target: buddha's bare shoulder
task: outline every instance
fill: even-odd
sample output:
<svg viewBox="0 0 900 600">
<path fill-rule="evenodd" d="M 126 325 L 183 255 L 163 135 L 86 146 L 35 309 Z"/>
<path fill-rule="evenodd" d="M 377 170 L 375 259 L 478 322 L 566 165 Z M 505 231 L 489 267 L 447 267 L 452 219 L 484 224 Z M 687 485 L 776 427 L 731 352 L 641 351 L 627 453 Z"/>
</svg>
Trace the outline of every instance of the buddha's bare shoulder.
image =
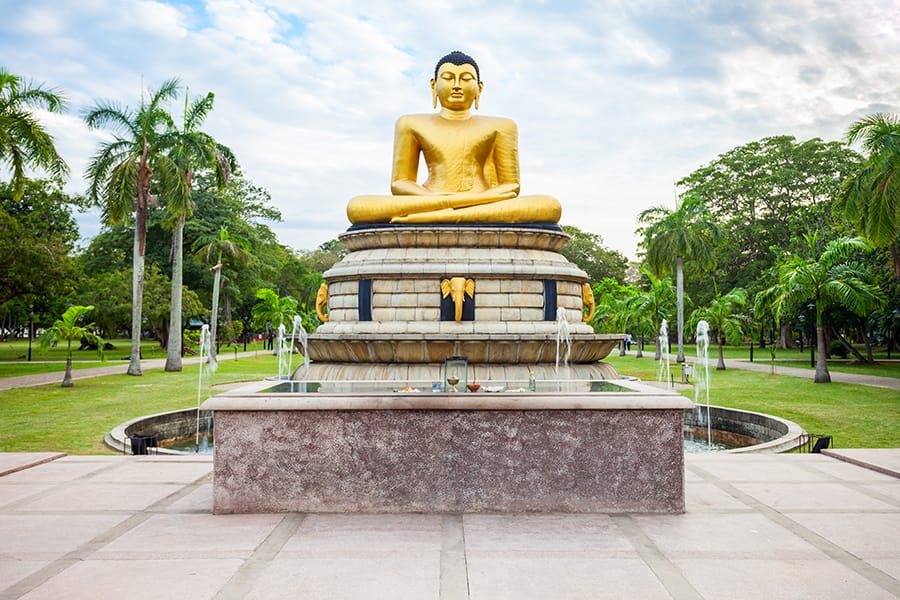
<svg viewBox="0 0 900 600">
<path fill-rule="evenodd" d="M 517 127 L 516 122 L 509 118 L 498 116 L 486 116 L 478 115 L 472 117 L 472 120 L 498 129 L 516 129 Z"/>
<path fill-rule="evenodd" d="M 396 124 L 398 128 L 416 128 L 414 127 L 436 122 L 436 118 L 439 119 L 438 115 L 432 114 L 406 114 L 408 115 L 403 115 L 398 118 Z"/>
</svg>

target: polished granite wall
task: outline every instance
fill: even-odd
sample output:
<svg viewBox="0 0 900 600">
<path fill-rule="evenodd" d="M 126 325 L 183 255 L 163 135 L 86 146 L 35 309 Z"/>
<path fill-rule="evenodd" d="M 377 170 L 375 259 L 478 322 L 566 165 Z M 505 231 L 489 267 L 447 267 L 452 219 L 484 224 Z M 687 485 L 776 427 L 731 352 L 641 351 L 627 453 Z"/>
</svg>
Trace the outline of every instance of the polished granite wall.
<svg viewBox="0 0 900 600">
<path fill-rule="evenodd" d="M 281 512 L 606 512 L 679 513 L 684 511 L 684 472 L 682 444 L 682 408 L 579 410 L 559 399 L 559 409 L 491 410 L 486 399 L 484 409 L 412 410 L 228 410 L 226 398 L 222 409 L 216 410 L 214 511 L 218 513 Z"/>
</svg>

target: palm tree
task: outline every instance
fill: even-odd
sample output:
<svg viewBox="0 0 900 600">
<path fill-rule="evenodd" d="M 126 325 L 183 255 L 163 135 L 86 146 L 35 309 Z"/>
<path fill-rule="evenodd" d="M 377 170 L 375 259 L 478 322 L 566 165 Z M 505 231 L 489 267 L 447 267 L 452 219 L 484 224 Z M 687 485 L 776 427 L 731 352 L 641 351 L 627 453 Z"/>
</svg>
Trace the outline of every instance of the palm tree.
<svg viewBox="0 0 900 600">
<path fill-rule="evenodd" d="M 151 189 L 168 198 L 184 196 L 185 179 L 176 163 L 166 155 L 161 142 L 163 135 L 174 130 L 173 120 L 163 105 L 178 95 L 179 79 L 169 79 L 156 91 L 151 90 L 147 101 L 142 100 L 140 108 L 135 111 L 109 101 L 102 101 L 83 115 L 85 122 L 92 129 L 106 125 L 114 131 L 114 140 L 102 144 L 88 165 L 85 174 L 90 183 L 89 198 L 102 208 L 104 221 L 113 224 L 123 224 L 134 218 L 135 225 L 133 257 L 131 351 L 128 375 L 141 375 L 140 356 L 140 344 L 142 329 L 142 313 L 144 262 L 148 209 L 156 203 L 156 196 L 151 194 Z"/>
<path fill-rule="evenodd" d="M 869 275 L 864 265 L 851 259 L 855 253 L 871 248 L 862 238 L 838 238 L 830 241 L 816 260 L 815 255 L 818 236 L 806 234 L 805 238 L 810 248 L 812 258 L 792 256 L 781 266 L 780 281 L 773 289 L 779 316 L 794 304 L 812 301 L 815 306 L 815 320 L 818 353 L 814 380 L 817 384 L 830 382 L 830 374 L 827 367 L 824 325 L 823 315 L 830 306 L 842 306 L 859 315 L 865 314 L 882 303 L 883 297 L 878 287 L 868 282 Z"/>
<path fill-rule="evenodd" d="M 598 309 L 595 317 L 594 322 L 600 325 L 599 329 L 604 333 L 620 332 L 627 333 L 634 320 L 634 313 L 628 310 L 628 302 L 632 296 L 621 296 L 619 297 L 604 297 L 602 302 L 598 304 Z M 626 356 L 626 345 L 623 339 L 619 345 L 619 356 Z"/>
<path fill-rule="evenodd" d="M 881 113 L 868 116 L 852 124 L 846 134 L 847 143 L 861 142 L 868 156 L 860 171 L 846 181 L 836 204 L 837 209 L 842 212 L 868 242 L 875 247 L 889 247 L 892 255 L 895 278 L 900 279 L 900 253 L 897 242 L 900 231 L 900 119 L 897 115 Z"/>
<path fill-rule="evenodd" d="M 678 347 L 677 362 L 684 362 L 683 343 L 684 308 L 683 273 L 683 262 L 686 257 L 697 262 L 702 269 L 709 268 L 713 265 L 713 249 L 720 236 L 719 229 L 709 210 L 699 197 L 688 194 L 683 197 L 681 205 L 674 211 L 662 206 L 652 207 L 640 213 L 639 222 L 645 225 L 643 229 L 643 246 L 647 249 L 646 261 L 651 270 L 656 276 L 661 277 L 674 272 L 676 276 Z"/>
<path fill-rule="evenodd" d="M 628 328 L 630 318 L 625 309 L 627 299 L 636 294 L 638 290 L 631 286 L 623 285 L 610 278 L 606 278 L 600 282 L 593 284 L 592 288 L 596 301 L 596 311 L 590 323 L 596 332 L 602 333 L 625 332 Z"/>
<path fill-rule="evenodd" d="M 61 114 L 65 106 L 65 100 L 60 91 L 55 89 L 44 89 L 41 85 L 35 86 L 24 83 L 21 78 L 0 67 L 0 163 L 12 172 L 13 199 L 17 201 L 23 197 L 25 185 L 25 168 L 41 168 L 58 179 L 68 174 L 69 168 L 57 152 L 53 138 L 32 114 L 33 108 Z"/>
<path fill-rule="evenodd" d="M 67 308 L 61 319 L 55 321 L 53 325 L 44 332 L 38 339 L 40 347 L 45 349 L 61 340 L 67 341 L 67 362 L 62 387 L 73 387 L 72 372 L 72 341 L 84 341 L 97 346 L 99 357 L 103 359 L 103 340 L 94 331 L 94 323 L 78 325 L 84 315 L 93 310 L 94 306 L 73 305 Z"/>
<path fill-rule="evenodd" d="M 647 277 L 650 283 L 649 289 L 633 297 L 628 303 L 629 311 L 635 313 L 634 324 L 641 323 L 641 334 L 645 335 L 649 333 L 644 329 L 644 325 L 649 324 L 651 331 L 659 332 L 663 319 L 668 319 L 671 315 L 673 306 L 676 302 L 675 292 L 670 278 L 657 278 L 648 269 L 642 269 L 641 273 Z M 654 360 L 660 360 L 662 356 L 660 344 L 656 343 Z"/>
<path fill-rule="evenodd" d="M 630 328 L 638 337 L 635 358 L 643 358 L 642 346 L 646 336 L 653 335 L 654 324 L 652 310 L 653 304 L 648 304 L 645 299 L 640 295 L 628 296 L 625 302 L 624 310 L 628 315 L 628 323 Z"/>
<path fill-rule="evenodd" d="M 743 337 L 743 326 L 747 316 L 736 313 L 737 309 L 745 305 L 747 300 L 746 292 L 740 288 L 735 288 L 728 293 L 713 300 L 708 306 L 699 308 L 692 313 L 690 320 L 691 327 L 695 329 L 700 320 L 705 320 L 715 333 L 718 345 L 718 357 L 717 370 L 725 370 L 723 346 L 726 341 L 731 344 L 739 344 Z"/>
<path fill-rule="evenodd" d="M 771 324 L 774 330 L 778 330 L 780 318 L 779 303 L 779 288 L 777 285 L 763 290 L 757 293 L 754 298 L 753 312 L 755 321 L 760 325 L 760 341 L 762 341 L 765 326 Z M 775 362 L 777 349 L 777 344 L 773 343 L 769 345 L 771 361 L 771 374 L 775 376 L 776 370 Z"/>
<path fill-rule="evenodd" d="M 197 257 L 209 264 L 213 264 L 210 270 L 214 272 L 214 278 L 210 324 L 210 332 L 211 346 L 208 360 L 212 364 L 216 364 L 216 343 L 219 293 L 221 286 L 221 273 L 223 266 L 223 260 L 229 257 L 240 262 L 249 262 L 249 242 L 241 237 L 229 234 L 227 226 L 222 226 L 216 236 L 202 236 L 195 242 L 193 249 Z"/>
<path fill-rule="evenodd" d="M 183 124 L 182 129 L 165 135 L 162 144 L 168 151 L 170 157 L 178 166 L 185 179 L 184 196 L 166 198 L 168 214 L 167 225 L 173 229 L 172 258 L 173 265 L 169 328 L 165 371 L 182 371 L 182 292 L 183 270 L 183 235 L 185 221 L 193 215 L 192 189 L 193 177 L 196 168 L 209 168 L 215 173 L 217 186 L 221 189 L 226 185 L 232 169 L 236 167 L 234 156 L 228 148 L 218 145 L 213 138 L 199 129 L 213 106 L 214 95 L 212 92 L 190 104 L 186 92 Z"/>
<path fill-rule="evenodd" d="M 293 322 L 293 318 L 297 313 L 298 302 L 292 296 L 279 297 L 276 291 L 268 288 L 262 288 L 257 291 L 256 297 L 259 301 L 251 310 L 254 326 L 258 328 L 269 327 L 276 329 L 281 325 L 287 326 Z M 276 349 L 276 354 L 280 354 L 280 343 Z"/>
</svg>

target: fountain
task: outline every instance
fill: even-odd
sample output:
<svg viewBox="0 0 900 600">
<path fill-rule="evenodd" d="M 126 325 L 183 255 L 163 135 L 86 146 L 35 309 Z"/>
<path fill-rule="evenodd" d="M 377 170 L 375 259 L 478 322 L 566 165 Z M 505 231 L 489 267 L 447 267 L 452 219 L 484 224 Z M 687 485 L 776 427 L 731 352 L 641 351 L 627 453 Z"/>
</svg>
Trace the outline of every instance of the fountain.
<svg viewBox="0 0 900 600">
<path fill-rule="evenodd" d="M 475 116 L 470 110 L 482 91 L 477 68 L 470 57 L 454 52 L 439 62 L 431 88 L 442 112 L 432 115 L 406 115 L 397 121 L 391 195 L 352 197 L 346 210 L 352 226 L 339 237 L 348 255 L 326 272 L 317 305 L 327 308 L 327 320 L 307 337 L 309 364 L 294 371 L 292 378 L 316 383 L 314 392 L 262 381 L 212 397 L 203 407 L 215 411 L 214 512 L 465 512 L 469 511 L 678 512 L 684 511 L 682 424 L 689 399 L 636 382 L 623 382 L 619 392 L 596 392 L 595 382 L 619 378 L 613 366 L 601 362 L 625 335 L 595 333 L 585 319 L 588 275 L 559 252 L 568 237 L 559 225 L 560 203 L 550 196 L 520 196 L 516 124 L 506 118 Z M 480 387 L 422 393 L 444 379 L 442 368 L 449 357 L 463 360 L 479 373 Z M 568 391 L 552 391 L 536 382 L 559 379 L 562 360 Z M 420 157 L 426 161 L 430 178 L 420 185 L 416 180 Z"/>
<path fill-rule="evenodd" d="M 302 324 L 302 320 L 299 315 L 295 315 L 293 319 L 293 327 L 290 339 L 291 343 L 288 344 L 290 353 L 287 372 L 295 374 L 293 378 L 303 380 L 308 379 L 309 364 L 308 355 L 308 335 Z M 292 358 L 298 343 L 304 360 L 303 365 L 292 372 Z"/>
<path fill-rule="evenodd" d="M 561 379 L 570 380 L 569 363 L 571 352 L 571 337 L 569 325 L 566 315 L 566 310 L 563 306 L 557 309 L 557 327 L 556 350 L 556 360 L 555 369 L 557 380 Z M 560 359 L 561 355 L 564 369 L 563 377 L 561 377 L 559 371 Z M 560 351 L 562 347 L 562 355 Z"/>
<path fill-rule="evenodd" d="M 671 389 L 672 382 L 670 369 L 668 332 L 666 319 L 662 319 L 659 331 L 657 346 L 660 357 L 660 362 L 658 368 L 658 382 L 664 383 L 667 389 Z"/>
<path fill-rule="evenodd" d="M 709 345 L 709 325 L 704 319 L 697 324 L 696 340 L 697 365 L 699 369 L 695 370 L 694 402 L 697 407 L 698 415 L 700 422 L 704 422 L 701 411 L 702 401 L 705 400 L 706 409 L 705 422 L 707 429 L 707 439 L 708 447 L 712 448 L 712 428 L 710 416 L 709 371 L 708 349 Z"/>
<path fill-rule="evenodd" d="M 286 337 L 286 328 L 284 324 L 280 324 L 277 329 L 277 334 L 275 342 L 275 346 L 278 354 L 278 379 L 288 379 L 290 375 L 290 364 L 293 348 L 293 343 Z"/>
<path fill-rule="evenodd" d="M 199 346 L 199 351 L 200 365 L 198 371 L 197 407 L 196 418 L 195 448 L 198 453 L 200 449 L 201 398 L 203 386 L 203 378 L 204 372 L 210 374 L 216 370 L 217 364 L 214 360 L 210 360 L 206 364 L 203 358 L 211 356 L 211 349 L 210 328 L 208 324 L 202 324 Z M 209 425 L 206 430 L 209 431 Z"/>
</svg>

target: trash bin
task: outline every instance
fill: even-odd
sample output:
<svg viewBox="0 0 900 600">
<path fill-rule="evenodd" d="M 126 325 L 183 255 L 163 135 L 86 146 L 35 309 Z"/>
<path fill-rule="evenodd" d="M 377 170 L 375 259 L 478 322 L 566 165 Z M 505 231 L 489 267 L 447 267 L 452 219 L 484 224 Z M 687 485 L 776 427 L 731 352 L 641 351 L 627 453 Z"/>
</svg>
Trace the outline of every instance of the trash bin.
<svg viewBox="0 0 900 600">
<path fill-rule="evenodd" d="M 133 434 L 130 438 L 132 453 L 134 455 L 145 455 L 149 454 L 149 448 L 158 448 L 158 439 L 156 435 Z"/>
<path fill-rule="evenodd" d="M 690 378 L 693 373 L 693 366 L 686 362 L 682 364 L 682 383 L 686 384 L 690 383 Z"/>
</svg>

